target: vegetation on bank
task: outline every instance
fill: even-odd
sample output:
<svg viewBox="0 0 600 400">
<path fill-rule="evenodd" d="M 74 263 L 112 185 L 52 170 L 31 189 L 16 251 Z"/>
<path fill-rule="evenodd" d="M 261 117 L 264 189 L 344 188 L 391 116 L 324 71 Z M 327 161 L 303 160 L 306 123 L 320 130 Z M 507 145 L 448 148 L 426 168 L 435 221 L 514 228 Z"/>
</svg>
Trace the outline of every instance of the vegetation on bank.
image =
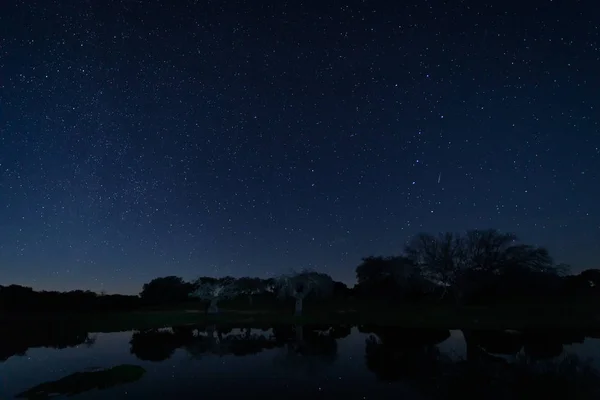
<svg viewBox="0 0 600 400">
<path fill-rule="evenodd" d="M 327 310 L 310 307 L 302 317 L 278 310 L 269 310 L 241 309 L 229 310 L 225 308 L 217 315 L 210 315 L 198 310 L 145 310 L 121 312 L 81 313 L 30 313 L 14 314 L 0 319 L 0 325 L 7 327 L 11 325 L 59 325 L 70 326 L 75 324 L 90 332 L 110 332 L 151 329 L 174 326 L 205 324 L 213 324 L 231 326 L 268 326 L 282 324 L 378 325 L 411 328 L 468 329 L 526 329 L 535 328 L 586 329 L 600 330 L 600 315 L 593 305 L 585 306 L 578 304 L 531 305 L 475 306 L 456 307 L 451 305 L 408 305 L 372 312 L 367 309 L 357 310 Z M 2 328 L 0 328 L 0 336 L 4 337 Z"/>
<path fill-rule="evenodd" d="M 139 296 L 105 295 L 88 291 L 54 292 L 37 292 L 30 288 L 14 285 L 0 287 L 0 320 L 59 320 L 74 319 L 99 331 L 154 327 L 210 321 L 238 323 L 333 322 L 360 324 L 373 323 L 409 326 L 432 326 L 448 328 L 471 326 L 513 328 L 536 325 L 595 326 L 600 322 L 594 306 L 600 298 L 600 270 L 588 270 L 578 274 L 569 274 L 569 266 L 555 263 L 545 249 L 518 243 L 514 235 L 491 230 L 475 231 L 462 234 L 416 235 L 400 255 L 389 257 L 366 257 L 356 268 L 357 283 L 351 288 L 323 273 L 309 270 L 267 279 L 247 277 L 202 277 L 190 282 L 175 276 L 157 278 L 144 285 Z"/>
<path fill-rule="evenodd" d="M 166 327 L 177 325 L 200 324 L 267 326 L 275 324 L 303 324 L 366 325 L 370 324 L 411 328 L 420 327 L 451 329 L 518 329 L 540 328 L 583 329 L 600 329 L 600 318 L 593 316 L 592 312 L 577 312 L 571 307 L 540 308 L 536 307 L 515 309 L 506 307 L 502 309 L 492 309 L 485 307 L 465 307 L 460 309 L 438 306 L 410 307 L 378 312 L 321 312 L 307 313 L 299 317 L 286 313 L 255 313 L 249 314 L 237 311 L 225 312 L 215 316 L 173 311 L 151 312 L 113 313 L 94 318 L 84 317 L 80 320 L 92 331 L 99 332 Z"/>
</svg>

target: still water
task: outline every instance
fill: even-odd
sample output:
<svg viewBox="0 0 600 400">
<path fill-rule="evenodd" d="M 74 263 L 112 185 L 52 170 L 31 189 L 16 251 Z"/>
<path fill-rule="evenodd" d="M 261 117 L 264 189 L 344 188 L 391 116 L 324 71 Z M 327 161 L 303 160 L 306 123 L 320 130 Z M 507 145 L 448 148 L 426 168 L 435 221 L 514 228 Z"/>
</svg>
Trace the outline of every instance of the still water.
<svg viewBox="0 0 600 400">
<path fill-rule="evenodd" d="M 0 335 L 0 399 L 25 398 L 35 399 L 67 397 L 78 399 L 164 399 L 201 398 L 205 399 L 302 398 L 387 399 L 454 398 L 461 396 L 484 396 L 489 399 L 530 398 L 537 397 L 578 399 L 599 398 L 600 342 L 596 333 L 552 330 L 531 332 L 438 330 L 367 326 L 306 326 L 253 327 L 185 326 L 157 330 L 102 333 L 85 332 L 76 327 L 3 329 Z"/>
</svg>

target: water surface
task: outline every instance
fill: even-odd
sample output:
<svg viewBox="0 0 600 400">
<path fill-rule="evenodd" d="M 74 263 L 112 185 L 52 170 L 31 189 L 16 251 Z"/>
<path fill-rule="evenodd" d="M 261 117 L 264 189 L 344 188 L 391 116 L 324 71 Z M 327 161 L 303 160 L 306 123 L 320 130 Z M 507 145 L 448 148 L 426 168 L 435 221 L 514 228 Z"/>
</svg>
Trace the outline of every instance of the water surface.
<svg viewBox="0 0 600 400">
<path fill-rule="evenodd" d="M 458 394 L 484 396 L 488 398 L 529 398 L 542 395 L 547 398 L 597 398 L 600 384 L 596 371 L 600 369 L 600 340 L 591 332 L 550 330 L 531 332 L 438 330 L 367 326 L 282 326 L 260 327 L 186 326 L 155 330 L 102 333 L 85 332 L 76 327 L 22 327 L 2 330 L 0 348 L 0 399 L 20 398 L 40 398 L 53 394 L 77 399 L 166 398 L 270 398 L 274 397 L 305 398 L 391 399 L 450 398 Z"/>
</svg>

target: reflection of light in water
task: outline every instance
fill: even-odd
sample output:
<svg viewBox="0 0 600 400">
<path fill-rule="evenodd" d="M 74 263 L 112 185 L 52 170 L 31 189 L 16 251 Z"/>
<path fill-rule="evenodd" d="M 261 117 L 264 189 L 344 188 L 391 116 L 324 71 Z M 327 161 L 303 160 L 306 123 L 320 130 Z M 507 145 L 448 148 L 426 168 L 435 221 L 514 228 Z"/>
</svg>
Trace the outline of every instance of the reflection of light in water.
<svg viewBox="0 0 600 400">
<path fill-rule="evenodd" d="M 572 354 L 578 356 L 582 362 L 591 358 L 592 366 L 600 370 L 600 339 L 587 337 L 583 343 L 563 344 L 563 353 L 559 358 Z M 466 358 L 466 343 L 463 334 L 461 330 L 450 330 L 451 336 L 443 342 L 437 345 L 440 351 L 455 361 Z M 518 354 L 523 354 L 523 349 L 518 353 L 513 355 L 490 353 L 496 357 L 501 358 L 509 362 L 514 362 Z M 506 330 L 509 332 L 518 332 L 511 330 Z"/>
</svg>

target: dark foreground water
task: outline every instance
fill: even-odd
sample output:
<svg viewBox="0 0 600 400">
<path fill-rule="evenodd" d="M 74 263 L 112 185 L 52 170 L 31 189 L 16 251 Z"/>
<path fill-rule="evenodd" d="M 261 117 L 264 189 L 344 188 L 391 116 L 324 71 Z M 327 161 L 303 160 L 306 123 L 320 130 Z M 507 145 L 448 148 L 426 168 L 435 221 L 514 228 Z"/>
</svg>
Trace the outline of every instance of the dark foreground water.
<svg viewBox="0 0 600 400">
<path fill-rule="evenodd" d="M 600 341 L 593 332 L 545 330 L 533 332 L 496 331 L 423 330 L 367 326 L 281 326 L 257 328 L 223 328 L 213 326 L 183 327 L 137 332 L 89 333 L 74 327 L 58 327 L 2 328 L 0 336 L 0 399 L 66 397 L 88 399 L 193 399 L 274 398 L 289 399 L 304 398 L 385 399 L 450 398 L 484 396 L 488 399 L 529 399 L 542 396 L 548 399 L 599 399 Z"/>
</svg>

